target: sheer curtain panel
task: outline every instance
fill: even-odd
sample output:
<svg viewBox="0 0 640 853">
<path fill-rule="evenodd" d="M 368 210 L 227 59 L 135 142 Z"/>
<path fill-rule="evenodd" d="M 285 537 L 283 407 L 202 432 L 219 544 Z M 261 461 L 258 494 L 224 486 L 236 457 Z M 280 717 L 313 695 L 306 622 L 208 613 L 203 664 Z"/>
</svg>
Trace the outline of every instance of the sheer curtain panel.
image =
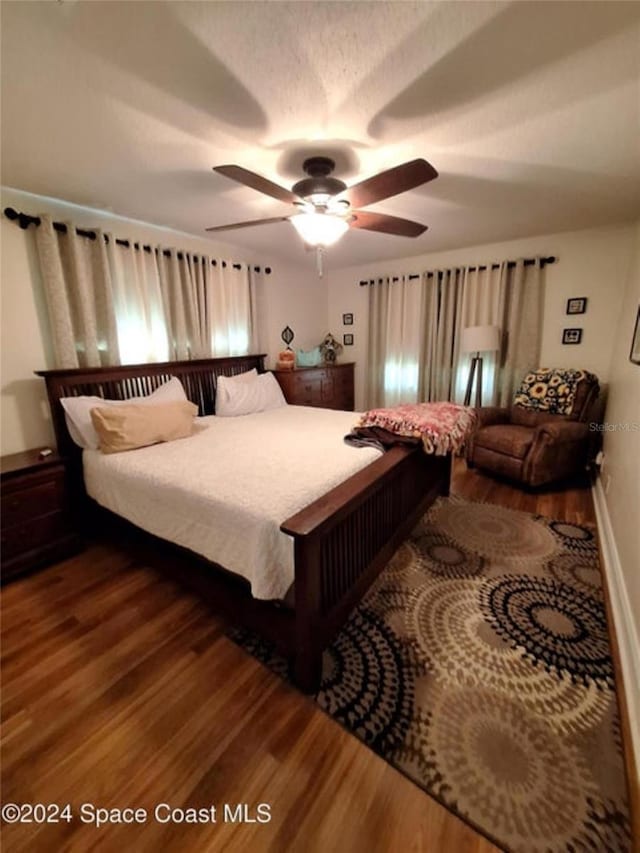
<svg viewBox="0 0 640 853">
<path fill-rule="evenodd" d="M 117 243 L 110 234 L 106 248 L 113 282 L 114 300 L 120 357 L 122 363 L 140 363 L 169 360 L 169 350 L 164 306 L 160 286 L 157 253 L 138 250 L 132 245 L 124 246 Z"/>
<path fill-rule="evenodd" d="M 369 408 L 395 405 L 399 403 L 417 401 L 420 379 L 420 366 L 424 357 L 424 338 L 423 333 L 425 301 L 423 290 L 405 277 L 400 277 L 396 282 L 386 279 L 369 286 L 369 347 L 366 404 Z"/>
</svg>

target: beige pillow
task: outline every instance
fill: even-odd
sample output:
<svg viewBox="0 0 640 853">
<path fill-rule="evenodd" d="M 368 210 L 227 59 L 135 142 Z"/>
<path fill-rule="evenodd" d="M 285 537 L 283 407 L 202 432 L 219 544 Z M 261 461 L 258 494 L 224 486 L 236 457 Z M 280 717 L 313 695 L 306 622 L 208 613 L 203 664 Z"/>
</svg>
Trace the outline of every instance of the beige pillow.
<svg viewBox="0 0 640 853">
<path fill-rule="evenodd" d="M 141 404 L 127 404 L 116 407 L 94 407 L 90 412 L 93 425 L 100 441 L 100 448 L 103 453 L 115 453 L 190 436 L 193 432 L 194 420 L 199 408 L 188 400 L 157 404 L 152 406 Z"/>
</svg>

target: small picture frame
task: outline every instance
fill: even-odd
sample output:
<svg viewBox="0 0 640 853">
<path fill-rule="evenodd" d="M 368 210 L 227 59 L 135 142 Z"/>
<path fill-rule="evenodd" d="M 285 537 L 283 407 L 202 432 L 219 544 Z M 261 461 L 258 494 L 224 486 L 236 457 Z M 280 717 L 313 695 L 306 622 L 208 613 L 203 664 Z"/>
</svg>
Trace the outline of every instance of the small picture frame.
<svg viewBox="0 0 640 853">
<path fill-rule="evenodd" d="M 344 334 L 343 337 L 343 342 L 345 346 L 350 346 L 354 345 L 354 335 L 349 333 L 350 334 Z"/>
<path fill-rule="evenodd" d="M 568 298 L 566 306 L 566 315 L 572 315 L 582 314 L 586 313 L 587 303 L 587 297 L 577 297 L 575 298 Z"/>
<path fill-rule="evenodd" d="M 582 335 L 582 328 L 564 328 L 563 331 L 562 340 L 562 344 L 570 344 L 575 345 L 581 343 Z"/>
<path fill-rule="evenodd" d="M 346 313 L 342 315 L 343 323 L 343 325 L 348 326 L 353 325 L 354 319 L 354 317 L 353 313 Z"/>
<path fill-rule="evenodd" d="M 640 365 L 640 306 L 637 313 L 634 331 L 632 339 L 631 348 L 629 358 L 631 362 Z"/>
</svg>

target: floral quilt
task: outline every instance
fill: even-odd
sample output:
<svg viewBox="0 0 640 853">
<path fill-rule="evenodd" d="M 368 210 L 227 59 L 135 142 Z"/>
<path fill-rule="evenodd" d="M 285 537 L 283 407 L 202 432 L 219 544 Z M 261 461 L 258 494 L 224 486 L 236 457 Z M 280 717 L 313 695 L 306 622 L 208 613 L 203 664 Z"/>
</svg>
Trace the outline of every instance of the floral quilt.
<svg viewBox="0 0 640 853">
<path fill-rule="evenodd" d="M 405 404 L 394 407 L 372 409 L 363 414 L 356 425 L 356 429 L 374 427 L 383 429 L 396 435 L 421 439 L 426 453 L 437 455 L 444 455 L 450 452 L 456 452 L 461 449 L 476 423 L 476 415 L 474 409 L 448 402 Z"/>
<path fill-rule="evenodd" d="M 551 414 L 568 415 L 572 413 L 576 389 L 579 383 L 585 379 L 597 381 L 595 376 L 583 370 L 573 369 L 541 368 L 526 374 L 514 398 L 514 405 L 531 410 L 545 412 Z"/>
</svg>

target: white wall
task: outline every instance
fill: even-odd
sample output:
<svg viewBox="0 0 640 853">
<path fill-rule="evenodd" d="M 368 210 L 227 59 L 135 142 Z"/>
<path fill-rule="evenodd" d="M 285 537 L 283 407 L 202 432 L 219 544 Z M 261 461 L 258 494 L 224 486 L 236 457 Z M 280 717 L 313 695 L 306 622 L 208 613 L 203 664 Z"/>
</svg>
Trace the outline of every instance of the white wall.
<svg viewBox="0 0 640 853">
<path fill-rule="evenodd" d="M 640 366 L 629 361 L 630 347 L 640 301 L 640 223 L 635 230 L 635 253 L 629 268 L 624 296 L 619 314 L 609 375 L 609 391 L 605 422 L 610 425 L 631 425 L 629 432 L 622 428 L 605 432 L 603 448 L 605 461 L 602 471 L 606 488 L 606 500 L 613 526 L 618 552 L 625 571 L 630 598 L 636 603 L 635 614 L 638 638 L 640 635 L 640 526 L 639 522 L 640 502 Z"/>
<path fill-rule="evenodd" d="M 326 283 L 317 277 L 314 264 L 310 262 L 308 268 L 299 268 L 287 267 L 278 263 L 274 267 L 275 274 L 265 277 L 259 300 L 260 330 L 260 340 L 261 350 L 269 354 L 267 366 L 274 367 L 278 352 L 286 347 L 280 334 L 287 325 L 293 330 L 295 337 L 290 347 L 297 349 L 309 349 L 318 345 L 326 334 L 328 306 Z"/>
<path fill-rule="evenodd" d="M 605 418 L 608 429 L 604 434 L 604 461 L 594 494 L 610 589 L 625 684 L 631 730 L 635 735 L 636 767 L 640 771 L 640 466 L 640 366 L 629 361 L 630 346 L 640 301 L 640 222 L 635 229 L 634 254 L 629 265 L 625 291 L 619 311 L 609 375 L 609 394 Z"/>
<path fill-rule="evenodd" d="M 349 267 L 329 272 L 329 326 L 335 335 L 353 331 L 356 345 L 346 348 L 342 358 L 356 361 L 356 408 L 363 407 L 363 381 L 366 356 L 366 320 L 367 288 L 359 286 L 358 281 L 392 274 L 420 273 L 425 270 L 452 265 L 481 264 L 536 255 L 555 255 L 559 262 L 546 267 L 546 291 L 541 363 L 547 366 L 578 366 L 594 372 L 604 384 L 608 382 L 613 344 L 616 339 L 619 315 L 633 243 L 633 225 L 617 226 L 527 238 L 382 262 L 365 266 Z M 583 296 L 588 298 L 587 314 L 570 316 L 565 314 L 567 298 Z M 578 345 L 561 345 L 562 330 L 565 326 L 583 328 L 582 344 Z M 342 313 L 355 313 L 354 326 L 347 328 L 342 326 Z"/>
<path fill-rule="evenodd" d="M 1 271 L 0 283 L 1 343 L 0 385 L 1 417 L 0 450 L 4 454 L 53 443 L 53 439 L 43 381 L 32 374 L 34 370 L 54 367 L 43 292 L 34 248 L 33 225 L 26 232 L 2 215 L 0 219 Z M 38 196 L 2 188 L 1 205 L 34 215 L 50 213 L 61 221 L 72 221 L 81 226 L 102 228 L 120 236 L 148 243 L 208 253 L 218 257 L 272 267 L 272 274 L 260 276 L 258 299 L 258 337 L 260 350 L 269 354 L 268 364 L 274 365 L 278 351 L 283 347 L 279 332 L 288 324 L 295 330 L 295 346 L 309 348 L 319 343 L 326 332 L 327 302 L 326 285 L 316 277 L 312 261 L 307 267 L 297 268 L 263 257 L 253 257 L 228 244 L 199 237 Z"/>
</svg>

